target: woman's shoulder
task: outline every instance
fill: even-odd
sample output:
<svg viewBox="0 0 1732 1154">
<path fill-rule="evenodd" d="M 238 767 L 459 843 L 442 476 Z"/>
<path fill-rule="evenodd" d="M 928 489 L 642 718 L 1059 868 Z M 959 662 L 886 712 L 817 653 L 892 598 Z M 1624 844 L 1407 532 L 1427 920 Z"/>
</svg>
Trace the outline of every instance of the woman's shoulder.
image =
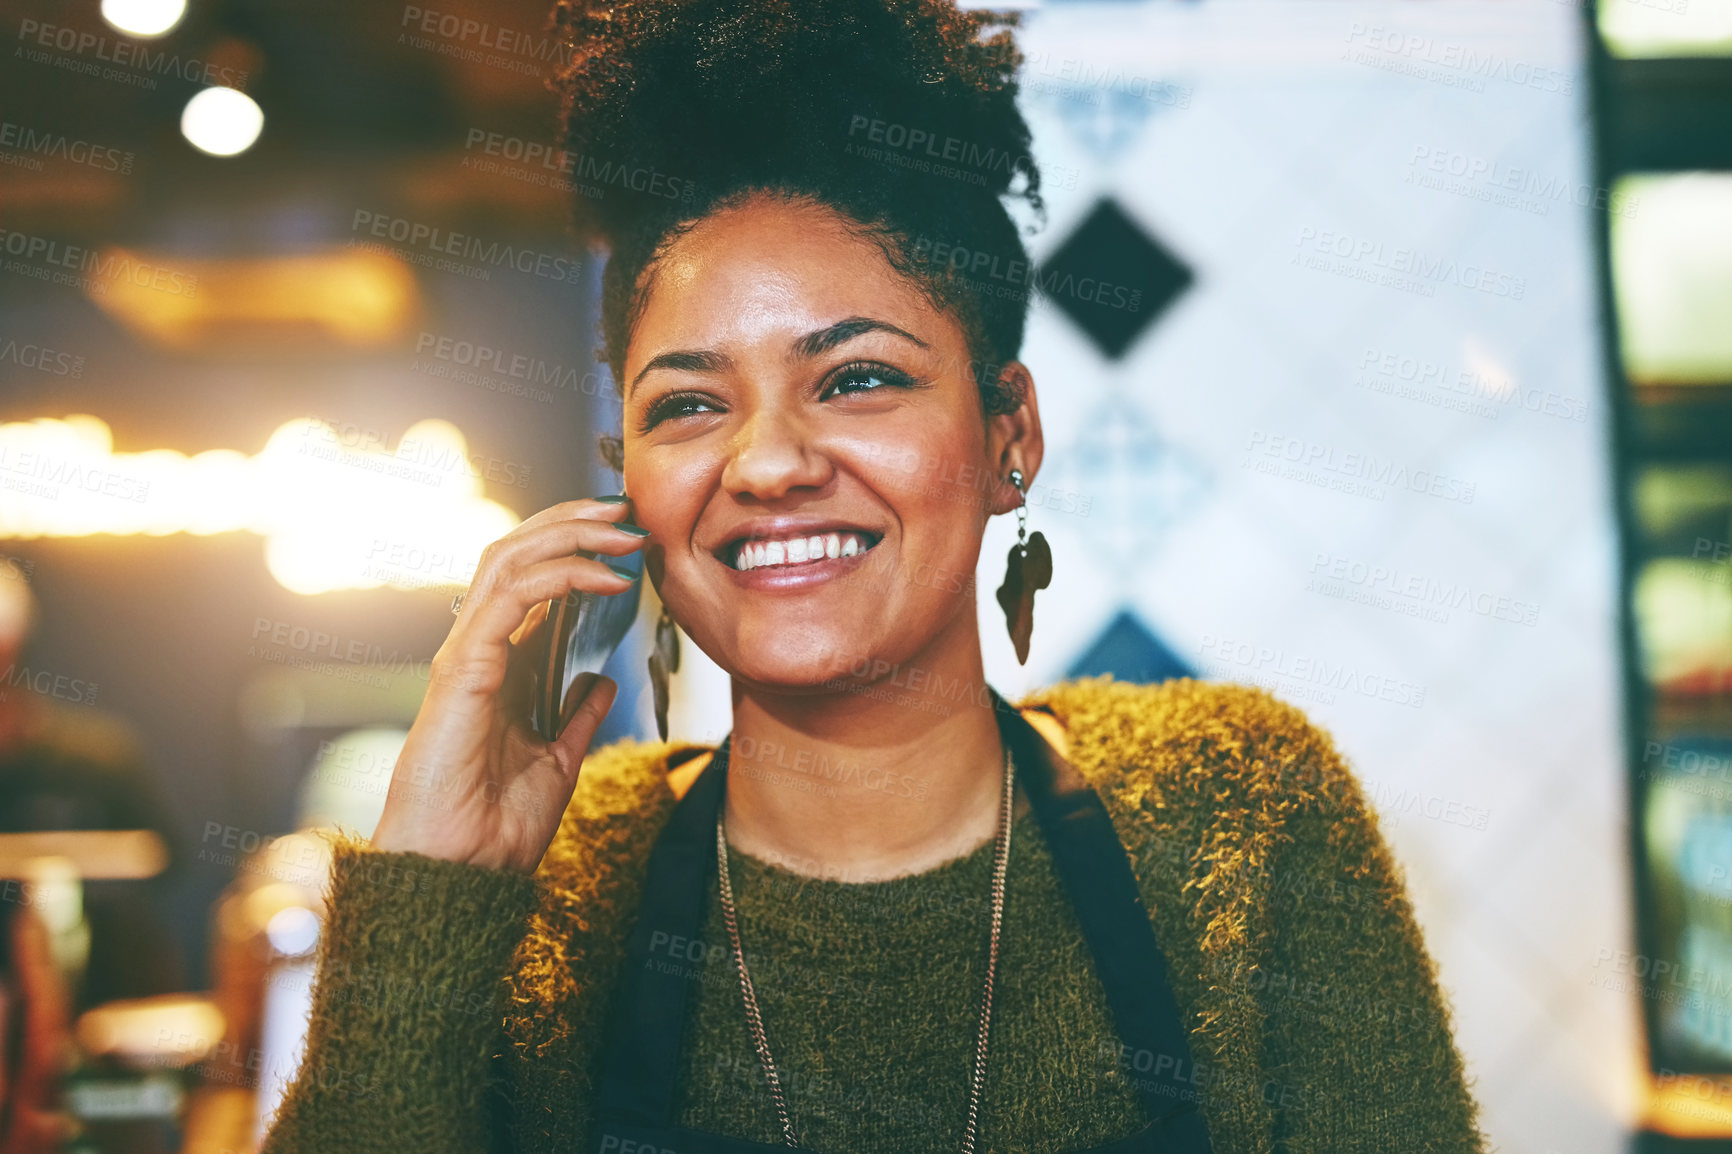
<svg viewBox="0 0 1732 1154">
<path fill-rule="evenodd" d="M 1116 681 L 1110 675 L 1064 681 L 1026 695 L 1017 703 L 1020 709 L 1049 712 L 1064 729 L 1069 759 L 1098 789 L 1104 786 L 1132 801 L 1199 802 L 1218 808 L 1233 800 L 1271 817 L 1318 807 L 1352 811 L 1363 807 L 1358 786 L 1330 734 L 1297 707 L 1256 686 L 1179 677 L 1151 685 Z"/>
<path fill-rule="evenodd" d="M 1185 940 L 1184 925 L 1208 927 L 1193 945 L 1204 953 L 1237 950 L 1257 936 L 1258 910 L 1270 908 L 1274 889 L 1300 887 L 1387 901 L 1399 886 L 1373 812 L 1329 734 L 1298 708 L 1257 687 L 1184 678 L 1146 686 L 1097 678 L 1061 683 L 1022 699 L 1022 709 L 1046 709 L 1065 727 L 1069 759 L 1098 792 L 1136 865 L 1150 907 L 1168 917 L 1183 909 L 1184 917 L 1164 925 L 1170 939 Z"/>
</svg>

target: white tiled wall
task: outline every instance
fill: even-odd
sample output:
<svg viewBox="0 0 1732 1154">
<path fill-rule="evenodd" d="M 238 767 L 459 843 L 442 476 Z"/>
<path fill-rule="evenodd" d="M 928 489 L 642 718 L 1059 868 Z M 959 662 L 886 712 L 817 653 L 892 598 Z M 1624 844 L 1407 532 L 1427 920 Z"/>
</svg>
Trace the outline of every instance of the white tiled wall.
<svg viewBox="0 0 1732 1154">
<path fill-rule="evenodd" d="M 1110 401 L 1166 456 L 1126 462 L 1128 502 L 1109 493 L 1086 517 L 1044 517 L 1057 559 L 1026 672 L 1007 659 L 999 627 L 984 628 L 1005 689 L 1062 675 L 1076 643 L 1123 601 L 1203 675 L 1249 678 L 1224 641 L 1277 651 L 1269 686 L 1332 732 L 1380 807 L 1449 993 L 1491 1140 L 1506 1152 L 1621 1151 L 1641 1061 L 1635 1005 L 1592 984 L 1600 949 L 1626 946 L 1629 918 L 1615 636 L 1615 538 L 1608 462 L 1609 423 L 1596 354 L 1590 167 L 1579 12 L 1552 1 L 1414 4 L 1207 0 L 1194 4 L 1059 4 L 1031 13 L 1023 44 L 1052 69 L 1069 58 L 1165 83 L 1128 144 L 1103 162 L 1050 93 L 1026 101 L 1045 164 L 1083 166 L 1078 188 L 1053 191 L 1044 254 L 1099 194 L 1110 193 L 1198 271 L 1197 284 L 1119 364 L 1107 365 L 1056 310 L 1041 310 L 1027 345 L 1055 452 L 1046 479 L 1085 475 L 1088 426 Z M 1385 485 L 1380 500 L 1246 468 L 1279 435 L 1337 464 L 1325 478 L 1354 479 L 1353 453 L 1441 474 L 1472 502 Z M 1466 585 L 1486 613 L 1456 607 L 1440 622 L 1400 612 L 1386 585 L 1344 584 L 1383 602 L 1350 601 L 1307 589 L 1321 558 L 1394 572 L 1390 581 Z M 1463 394 L 1424 383 L 1417 398 L 1367 388 L 1384 353 L 1428 363 Z M 1390 700 L 1304 681 L 1300 658 L 1343 664 L 1388 681 Z M 1442 272 L 1395 286 L 1362 280 L 1421 257 Z M 1089 564 L 1091 555 L 1136 541 L 1134 565 Z M 1349 255 L 1307 268 L 1326 233 Z M 1487 406 L 1462 413 L 1433 403 L 1444 399 Z M 1500 273 L 1483 292 L 1472 269 Z"/>
</svg>

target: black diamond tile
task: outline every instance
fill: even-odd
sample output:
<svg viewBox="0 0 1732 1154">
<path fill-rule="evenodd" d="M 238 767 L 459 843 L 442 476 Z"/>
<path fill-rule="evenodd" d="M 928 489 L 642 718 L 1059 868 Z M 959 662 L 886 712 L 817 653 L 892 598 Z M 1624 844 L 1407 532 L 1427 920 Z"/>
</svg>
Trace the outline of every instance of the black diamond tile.
<svg viewBox="0 0 1732 1154">
<path fill-rule="evenodd" d="M 1168 309 L 1195 280 L 1191 269 L 1133 220 L 1109 197 L 1098 202 L 1079 226 L 1038 270 L 1038 282 L 1043 292 L 1111 359 L 1118 359 L 1143 332 Z"/>
<path fill-rule="evenodd" d="M 1195 672 L 1146 627 L 1132 611 L 1121 609 L 1092 645 L 1074 663 L 1065 675 L 1069 678 L 1088 677 L 1111 673 L 1118 680 L 1141 684 L 1155 684 L 1172 678 L 1195 676 Z"/>
</svg>

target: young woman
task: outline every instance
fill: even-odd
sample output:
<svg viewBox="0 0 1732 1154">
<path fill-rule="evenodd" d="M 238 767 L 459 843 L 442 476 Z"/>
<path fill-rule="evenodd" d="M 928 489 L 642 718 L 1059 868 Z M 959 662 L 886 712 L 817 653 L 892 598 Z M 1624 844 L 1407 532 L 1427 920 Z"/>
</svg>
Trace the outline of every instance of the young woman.
<svg viewBox="0 0 1732 1154">
<path fill-rule="evenodd" d="M 306 1060 L 264 1147 L 285 1151 L 944 1151 L 1473 1151 L 1481 1145 L 1444 1005 L 1399 877 L 1358 788 L 1326 735 L 1266 692 L 1187 679 L 1147 688 L 1104 679 L 1053 686 L 1012 708 L 984 682 L 973 576 L 988 518 L 1017 511 L 1044 455 L 1034 381 L 1017 358 L 1028 299 L 972 253 L 1028 268 L 1007 201 L 1040 202 L 1013 79 L 1018 57 L 1003 22 L 935 0 L 647 0 L 603 6 L 569 0 L 558 15 L 575 51 L 564 89 L 574 168 L 623 176 L 580 197 L 580 222 L 609 248 L 603 333 L 624 406 L 622 495 L 561 503 L 532 517 L 488 550 L 436 665 L 374 838 L 338 849 Z M 573 689 L 570 724 L 549 744 L 525 727 L 521 661 L 545 600 L 573 588 L 613 594 L 628 581 L 577 550 L 619 557 L 638 549 L 671 619 L 733 678 L 733 731 L 720 746 L 628 742 L 588 749 L 616 687 L 593 677 Z M 1000 595 L 1014 634 L 1044 576 L 1031 538 Z"/>
</svg>

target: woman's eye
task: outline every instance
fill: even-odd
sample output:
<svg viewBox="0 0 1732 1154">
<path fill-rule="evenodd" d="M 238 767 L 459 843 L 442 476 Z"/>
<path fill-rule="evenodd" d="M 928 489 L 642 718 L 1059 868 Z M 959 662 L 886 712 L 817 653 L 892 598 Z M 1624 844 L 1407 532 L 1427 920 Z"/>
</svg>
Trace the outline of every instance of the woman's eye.
<svg viewBox="0 0 1732 1154">
<path fill-rule="evenodd" d="M 826 395 L 868 392 L 885 387 L 909 388 L 914 382 L 905 374 L 886 365 L 861 364 L 844 366 L 832 374 L 827 381 L 824 390 Z"/>
<path fill-rule="evenodd" d="M 646 414 L 641 426 L 642 431 L 647 431 L 663 421 L 696 414 L 705 411 L 716 411 L 716 407 L 709 398 L 698 394 L 676 393 L 660 399 L 652 405 Z"/>
</svg>

